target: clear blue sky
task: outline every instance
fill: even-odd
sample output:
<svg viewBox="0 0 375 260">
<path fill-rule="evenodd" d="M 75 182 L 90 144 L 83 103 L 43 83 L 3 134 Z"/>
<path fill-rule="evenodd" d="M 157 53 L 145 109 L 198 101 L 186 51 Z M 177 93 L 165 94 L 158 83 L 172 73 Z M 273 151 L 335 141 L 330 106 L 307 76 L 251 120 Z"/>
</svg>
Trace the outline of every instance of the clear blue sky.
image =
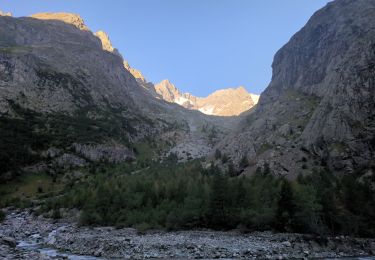
<svg viewBox="0 0 375 260">
<path fill-rule="evenodd" d="M 259 94 L 265 89 L 271 78 L 271 65 L 275 52 L 287 42 L 293 34 L 303 26 L 314 12 L 324 6 L 330 0 L 139 0 L 0 0 L 0 10 L 12 12 L 14 16 L 25 16 L 39 12 L 55 12 L 59 11 L 79 13 L 92 31 L 103 30 L 108 33 L 114 46 L 118 48 L 132 66 L 142 71 L 149 81 L 158 82 L 167 78 L 183 91 L 192 93 L 199 96 L 204 96 L 218 89 L 243 85 L 251 92 Z"/>
</svg>

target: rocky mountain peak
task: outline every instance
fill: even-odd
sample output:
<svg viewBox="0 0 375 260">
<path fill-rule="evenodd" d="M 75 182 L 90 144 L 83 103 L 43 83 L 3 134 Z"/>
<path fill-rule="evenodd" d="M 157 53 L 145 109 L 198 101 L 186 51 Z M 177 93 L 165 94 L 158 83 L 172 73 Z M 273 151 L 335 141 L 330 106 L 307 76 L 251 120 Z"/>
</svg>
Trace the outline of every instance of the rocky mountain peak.
<svg viewBox="0 0 375 260">
<path fill-rule="evenodd" d="M 158 94 L 159 94 L 161 98 L 165 100 L 165 101 L 178 103 L 178 100 L 181 99 L 182 95 L 179 91 L 175 86 L 175 85 L 171 83 L 168 79 L 164 79 L 166 80 L 163 80 L 159 83 L 155 85 L 155 89 Z"/>
<path fill-rule="evenodd" d="M 238 115 L 248 110 L 258 103 L 259 96 L 257 95 L 248 93 L 246 89 L 242 86 L 235 88 L 231 88 L 218 90 L 206 97 L 197 97 L 189 93 L 183 93 L 177 89 L 175 85 L 168 80 L 164 80 L 155 85 L 155 90 L 159 97 L 166 101 L 176 103 L 186 108 L 196 110 L 208 115 L 229 116 L 233 116 Z"/>
<path fill-rule="evenodd" d="M 30 16 L 33 18 L 44 20 L 57 20 L 73 25 L 78 28 L 78 29 L 87 31 L 88 29 L 80 15 L 71 13 L 60 12 L 54 13 L 45 12 L 43 13 L 38 13 Z"/>
<path fill-rule="evenodd" d="M 95 33 L 95 37 L 96 35 L 101 41 L 103 50 L 105 50 L 109 52 L 114 52 L 115 48 L 112 45 L 108 35 L 103 31 L 99 31 Z"/>
<path fill-rule="evenodd" d="M 12 13 L 8 12 L 4 12 L 0 10 L 0 16 L 12 16 Z"/>
</svg>

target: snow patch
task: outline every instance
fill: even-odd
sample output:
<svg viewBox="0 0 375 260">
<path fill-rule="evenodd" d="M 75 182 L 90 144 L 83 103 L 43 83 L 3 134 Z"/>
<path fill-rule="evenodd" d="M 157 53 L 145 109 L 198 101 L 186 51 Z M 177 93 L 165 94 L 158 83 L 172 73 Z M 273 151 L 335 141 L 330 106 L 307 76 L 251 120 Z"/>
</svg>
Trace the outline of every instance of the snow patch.
<svg viewBox="0 0 375 260">
<path fill-rule="evenodd" d="M 261 95 L 251 94 L 250 92 L 250 95 L 255 105 L 256 104 L 257 104 L 259 100 L 260 96 Z"/>
<path fill-rule="evenodd" d="M 214 115 L 214 111 L 215 107 L 211 106 L 207 106 L 199 108 L 199 111 L 205 114 L 210 115 Z"/>
<path fill-rule="evenodd" d="M 180 105 L 182 105 L 187 102 L 190 103 L 191 103 L 190 100 L 187 99 L 183 97 L 180 96 L 178 97 L 173 101 L 176 103 Z"/>
</svg>

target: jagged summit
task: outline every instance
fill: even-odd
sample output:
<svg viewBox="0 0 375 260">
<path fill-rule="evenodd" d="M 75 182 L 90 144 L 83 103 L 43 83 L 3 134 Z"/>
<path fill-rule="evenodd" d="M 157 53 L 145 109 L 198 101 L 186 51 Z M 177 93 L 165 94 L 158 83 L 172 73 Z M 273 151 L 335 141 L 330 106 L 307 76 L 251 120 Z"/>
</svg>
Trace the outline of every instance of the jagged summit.
<svg viewBox="0 0 375 260">
<path fill-rule="evenodd" d="M 174 102 L 179 104 L 182 105 L 181 100 L 181 99 L 183 95 L 175 86 L 175 85 L 171 83 L 168 79 L 164 79 L 166 80 L 163 80 L 159 83 L 155 85 L 155 89 L 156 91 L 160 96 L 160 97 L 166 101 L 170 102 Z"/>
<path fill-rule="evenodd" d="M 30 17 L 43 20 L 59 20 L 65 22 L 65 23 L 74 25 L 76 27 L 81 30 L 89 30 L 87 26 L 85 25 L 84 21 L 81 16 L 77 14 L 61 12 L 54 13 L 46 12 L 42 12 L 44 13 L 39 13 L 31 15 Z"/>
<path fill-rule="evenodd" d="M 159 97 L 169 102 L 176 103 L 186 108 L 196 110 L 208 115 L 229 116 L 236 116 L 252 108 L 258 102 L 259 96 L 254 94 L 248 93 L 246 89 L 242 86 L 235 88 L 231 88 L 218 90 L 206 97 L 197 97 L 189 93 L 182 93 L 168 80 L 164 80 L 154 86 Z"/>
</svg>

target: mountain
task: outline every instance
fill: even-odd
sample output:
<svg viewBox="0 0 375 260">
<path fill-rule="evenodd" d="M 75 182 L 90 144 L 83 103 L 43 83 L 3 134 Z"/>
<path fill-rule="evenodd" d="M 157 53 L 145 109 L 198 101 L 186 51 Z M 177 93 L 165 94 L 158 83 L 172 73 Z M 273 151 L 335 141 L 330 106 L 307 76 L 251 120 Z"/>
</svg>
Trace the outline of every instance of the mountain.
<svg viewBox="0 0 375 260">
<path fill-rule="evenodd" d="M 274 58 L 272 81 L 263 93 L 257 106 L 242 122 L 240 127 L 217 146 L 222 152 L 228 154 L 237 166 L 247 173 L 252 174 L 259 168 L 269 167 L 275 174 L 291 177 L 316 171 L 328 171 L 341 174 L 356 172 L 374 174 L 375 158 L 375 0 L 338 0 L 329 3 L 322 9 L 316 12 L 302 29 L 292 37 L 288 43 L 278 51 Z M 249 162 L 240 168 L 240 161 L 245 159 Z"/>
<path fill-rule="evenodd" d="M 67 13 L 41 13 L 27 17 L 16 18 L 8 16 L 0 16 L 0 161 L 0 177 L 9 178 L 22 172 L 56 171 L 61 168 L 80 167 L 104 161 L 116 163 L 135 159 L 137 155 L 136 148 L 137 142 L 152 143 L 156 157 L 163 158 L 173 152 L 180 160 L 187 160 L 207 155 L 215 143 L 235 125 L 236 118 L 223 119 L 209 116 L 155 98 L 156 93 L 152 94 L 153 85 L 147 82 L 139 71 L 130 67 L 128 63 L 111 43 L 107 34 L 102 31 L 92 33 L 79 15 Z"/>
<path fill-rule="evenodd" d="M 254 94 L 248 93 L 244 87 L 239 87 L 235 89 L 232 88 L 219 90 L 204 98 L 194 96 L 189 93 L 182 93 L 168 80 L 164 80 L 154 86 L 155 90 L 159 97 L 169 102 L 176 103 L 186 108 L 196 110 L 208 115 L 227 116 L 237 116 L 255 106 L 258 102 L 259 96 Z"/>
<path fill-rule="evenodd" d="M 117 162 L 134 159 L 134 154 L 131 150 L 131 142 L 155 132 L 155 128 L 151 120 L 146 120 L 132 97 L 133 93 L 139 91 L 136 80 L 123 66 L 123 58 L 103 50 L 100 40 L 90 32 L 80 16 L 66 13 L 43 13 L 28 17 L 16 18 L 4 16 L 0 18 L 0 107 L 1 133 L 0 144 L 1 150 L 0 157 L 2 161 L 0 175 L 10 176 L 18 172 L 22 167 L 31 166 L 36 170 L 86 165 L 91 161 L 107 160 Z"/>
</svg>

